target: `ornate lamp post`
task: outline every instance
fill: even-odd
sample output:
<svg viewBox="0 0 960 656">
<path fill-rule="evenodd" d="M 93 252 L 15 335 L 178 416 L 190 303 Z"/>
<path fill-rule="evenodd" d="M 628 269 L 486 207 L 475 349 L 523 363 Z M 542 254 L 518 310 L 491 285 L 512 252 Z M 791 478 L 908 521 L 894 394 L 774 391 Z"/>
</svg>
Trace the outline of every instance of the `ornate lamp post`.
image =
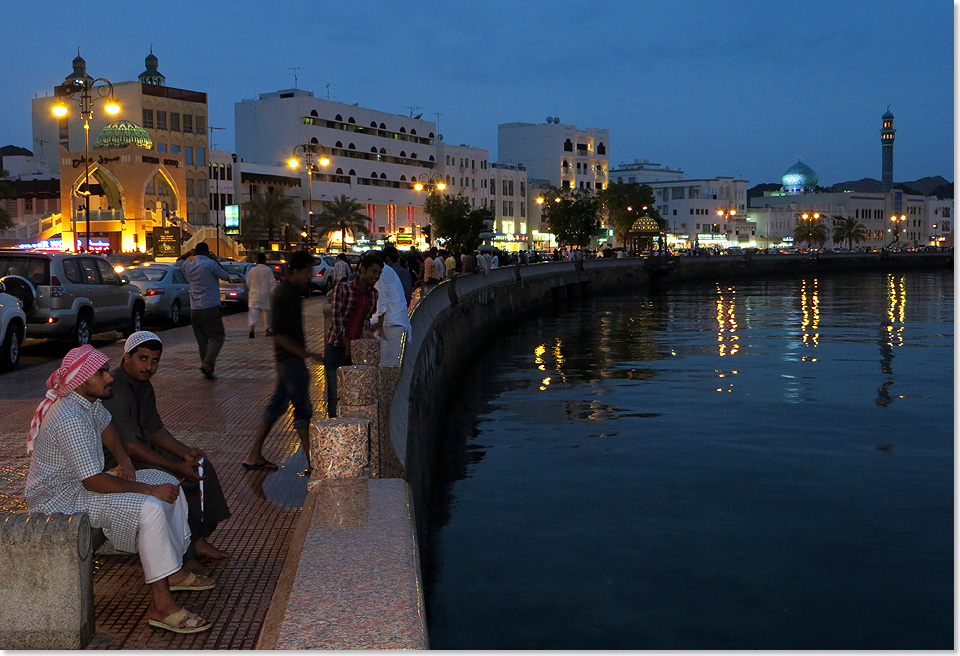
<svg viewBox="0 0 960 656">
<path fill-rule="evenodd" d="M 891 245 L 895 243 L 899 242 L 900 235 L 904 224 L 906 221 L 906 215 L 893 215 L 889 218 L 893 223 L 894 239 Z"/>
<path fill-rule="evenodd" d="M 109 114 L 114 115 L 120 113 L 120 108 L 114 98 L 112 83 L 104 78 L 92 78 L 86 74 L 83 68 L 84 75 L 77 74 L 62 85 L 55 87 L 54 93 L 60 100 L 52 109 L 53 114 L 59 118 L 64 118 L 70 112 L 65 101 L 69 97 L 78 101 L 80 106 L 80 116 L 84 122 L 84 135 L 85 139 L 84 160 L 85 212 L 85 250 L 89 252 L 90 233 L 89 200 L 90 195 L 89 178 L 89 122 L 93 115 L 93 106 L 95 101 L 106 99 L 104 110 Z"/>
<path fill-rule="evenodd" d="M 442 177 L 438 174 L 426 175 L 428 174 L 421 174 L 413 178 L 413 189 L 421 192 L 424 188 L 428 188 L 428 194 L 437 191 L 442 191 L 447 187 Z M 432 222 L 428 222 L 428 235 L 427 246 L 429 247 L 433 239 L 432 228 Z"/>
<path fill-rule="evenodd" d="M 318 144 L 311 143 L 296 146 L 293 151 L 293 157 L 287 161 L 290 168 L 299 168 L 301 162 L 298 158 L 302 157 L 308 174 L 308 218 L 306 242 L 307 251 L 311 250 L 312 244 L 313 223 L 312 196 L 312 174 L 314 170 L 318 170 L 317 165 L 325 167 L 331 163 L 324 148 Z"/>
</svg>

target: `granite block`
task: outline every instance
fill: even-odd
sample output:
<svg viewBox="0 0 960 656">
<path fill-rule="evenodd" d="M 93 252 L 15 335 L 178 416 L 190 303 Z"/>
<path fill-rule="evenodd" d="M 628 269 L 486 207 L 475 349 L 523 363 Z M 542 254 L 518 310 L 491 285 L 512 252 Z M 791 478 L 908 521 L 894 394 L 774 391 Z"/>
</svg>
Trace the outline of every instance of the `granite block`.
<svg viewBox="0 0 960 656">
<path fill-rule="evenodd" d="M 337 390 L 339 403 L 350 405 L 367 405 L 375 402 L 379 388 L 378 383 L 378 370 L 377 366 L 359 365 L 340 367 L 337 371 Z"/>
<path fill-rule="evenodd" d="M 359 339 L 351 341 L 351 360 L 354 365 L 360 365 L 375 366 L 379 365 L 380 359 L 380 341 L 377 339 Z"/>
<path fill-rule="evenodd" d="M 379 477 L 379 452 L 381 440 L 381 426 L 379 405 L 375 402 L 368 405 L 350 405 L 340 402 L 338 406 L 338 415 L 342 418 L 355 418 L 364 419 L 370 422 L 369 449 L 369 464 L 371 469 L 370 476 Z"/>
<path fill-rule="evenodd" d="M 323 479 L 319 477 L 310 489 L 318 494 L 313 517 L 314 526 L 330 531 L 361 528 L 366 525 L 369 515 L 369 489 L 366 478 Z"/>
<path fill-rule="evenodd" d="M 316 476 L 320 478 L 348 478 L 361 476 L 363 469 L 368 463 L 370 423 L 367 419 L 351 418 L 337 418 L 315 422 L 311 425 L 310 462 Z"/>
</svg>

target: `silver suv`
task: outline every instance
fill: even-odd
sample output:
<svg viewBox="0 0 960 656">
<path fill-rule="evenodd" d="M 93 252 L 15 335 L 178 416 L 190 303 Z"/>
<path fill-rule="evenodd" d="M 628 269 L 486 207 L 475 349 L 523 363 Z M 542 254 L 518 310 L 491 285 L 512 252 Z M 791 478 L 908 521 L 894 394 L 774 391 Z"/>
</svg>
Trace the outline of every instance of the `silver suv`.
<svg viewBox="0 0 960 656">
<path fill-rule="evenodd" d="M 126 336 L 141 329 L 145 305 L 139 288 L 129 283 L 126 277 L 118 275 L 106 259 L 96 255 L 41 251 L 0 250 L 0 282 L 4 283 L 5 290 L 20 300 L 27 317 L 27 326 L 31 337 L 64 339 L 78 345 L 88 344 L 93 334 L 110 330 L 119 330 Z"/>
<path fill-rule="evenodd" d="M 20 346 L 23 341 L 26 320 L 26 316 L 21 307 L 19 299 L 4 292 L 4 284 L 0 282 L 0 370 L 12 369 L 19 362 Z"/>
</svg>

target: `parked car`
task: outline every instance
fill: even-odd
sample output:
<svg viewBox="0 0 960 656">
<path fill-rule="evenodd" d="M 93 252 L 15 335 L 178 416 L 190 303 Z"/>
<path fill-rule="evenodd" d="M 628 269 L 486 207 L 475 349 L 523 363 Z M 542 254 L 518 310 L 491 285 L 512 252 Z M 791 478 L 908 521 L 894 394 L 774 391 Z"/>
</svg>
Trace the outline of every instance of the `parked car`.
<svg viewBox="0 0 960 656">
<path fill-rule="evenodd" d="M 288 272 L 288 267 L 286 261 L 273 260 L 275 261 L 267 261 L 265 265 L 272 267 L 274 271 L 274 275 L 280 283 L 285 279 Z"/>
<path fill-rule="evenodd" d="M 25 338 L 26 315 L 21 306 L 19 299 L 12 295 L 5 292 L 5 285 L 0 282 L 0 370 L 11 369 L 16 366 L 19 360 L 20 346 Z"/>
<path fill-rule="evenodd" d="M 106 258 L 91 254 L 80 254 L 46 251 L 25 251 L 0 249 L 0 282 L 4 283 L 6 292 L 18 298 L 27 319 L 27 329 L 32 337 L 53 338 L 67 340 L 77 345 L 88 344 L 93 334 L 112 330 L 121 330 L 125 336 L 141 329 L 145 310 L 145 302 L 139 288 L 129 282 L 128 277 L 118 275 Z"/>
<path fill-rule="evenodd" d="M 322 294 L 328 292 L 334 285 L 333 272 L 336 262 L 336 256 L 323 254 L 316 257 L 314 262 L 313 271 L 313 275 L 311 279 L 311 291 L 320 291 Z"/>
<path fill-rule="evenodd" d="M 221 303 L 238 304 L 244 307 L 248 305 L 249 291 L 246 283 L 232 283 L 228 281 L 220 280 L 220 293 Z M 220 262 L 224 269 L 230 274 L 245 279 L 250 269 L 257 265 L 253 263 L 239 262 L 230 261 L 232 262 Z"/>
<path fill-rule="evenodd" d="M 183 271 L 174 266 L 164 266 L 151 263 L 141 266 L 130 267 L 124 271 L 124 275 L 141 290 L 145 303 L 145 317 L 168 321 L 177 326 L 185 317 L 189 316 L 190 306 L 190 285 Z"/>
</svg>

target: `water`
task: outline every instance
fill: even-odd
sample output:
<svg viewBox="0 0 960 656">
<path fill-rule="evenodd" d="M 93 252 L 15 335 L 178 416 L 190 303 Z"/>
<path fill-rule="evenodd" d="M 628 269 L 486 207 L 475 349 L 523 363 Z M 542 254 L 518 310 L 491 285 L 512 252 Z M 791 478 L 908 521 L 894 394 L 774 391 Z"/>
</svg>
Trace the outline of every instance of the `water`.
<svg viewBox="0 0 960 656">
<path fill-rule="evenodd" d="M 688 286 L 661 294 L 595 298 L 505 331 L 457 381 L 463 400 L 449 413 L 445 474 L 432 502 L 428 539 L 423 543 L 428 629 L 434 649 L 953 649 L 953 276 L 944 271 L 828 277 Z"/>
</svg>

